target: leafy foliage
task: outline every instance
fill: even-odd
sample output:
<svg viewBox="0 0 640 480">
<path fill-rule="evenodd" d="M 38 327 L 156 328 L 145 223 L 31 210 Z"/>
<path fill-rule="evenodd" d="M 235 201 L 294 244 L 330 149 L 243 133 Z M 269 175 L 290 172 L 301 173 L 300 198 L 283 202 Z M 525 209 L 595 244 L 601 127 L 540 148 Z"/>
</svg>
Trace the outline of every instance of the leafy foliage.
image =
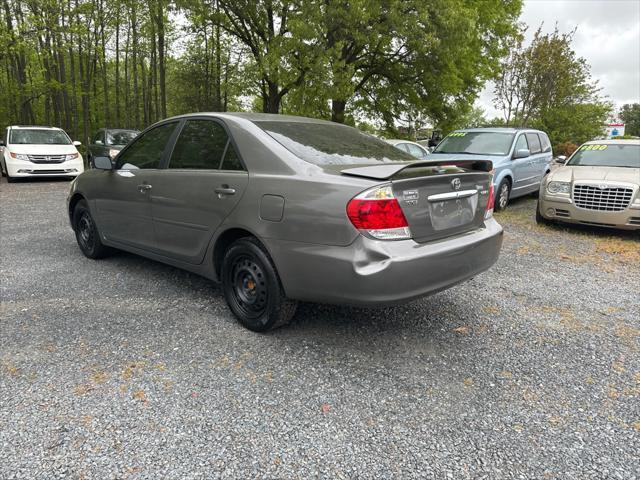
<svg viewBox="0 0 640 480">
<path fill-rule="evenodd" d="M 620 118 L 625 124 L 625 135 L 640 136 L 640 104 L 635 103 L 633 104 L 625 104 L 621 109 L 620 114 Z"/>
<path fill-rule="evenodd" d="M 531 126 L 547 132 L 554 146 L 567 141 L 579 144 L 602 134 L 602 127 L 611 110 L 611 105 L 599 97 L 599 89 L 591 77 L 588 65 L 584 59 L 577 56 L 571 47 L 574 32 L 560 33 L 557 28 L 550 34 L 542 34 L 541 27 L 536 31 L 531 46 L 524 48 L 519 39 L 514 42 L 510 53 L 503 63 L 503 69 L 496 84 L 495 101 L 496 107 L 504 111 L 506 126 Z"/>
</svg>

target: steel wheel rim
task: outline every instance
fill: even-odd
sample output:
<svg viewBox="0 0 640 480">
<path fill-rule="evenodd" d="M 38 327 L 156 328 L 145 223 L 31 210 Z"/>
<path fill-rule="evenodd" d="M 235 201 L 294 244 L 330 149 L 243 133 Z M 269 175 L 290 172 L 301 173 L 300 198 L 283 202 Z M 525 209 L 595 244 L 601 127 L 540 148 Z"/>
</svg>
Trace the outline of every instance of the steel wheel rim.
<svg viewBox="0 0 640 480">
<path fill-rule="evenodd" d="M 230 273 L 231 287 L 232 293 L 236 304 L 245 317 L 253 319 L 258 319 L 265 313 L 268 303 L 268 293 L 265 274 L 260 265 L 252 258 L 243 254 L 235 260 Z"/>
<path fill-rule="evenodd" d="M 505 208 L 507 204 L 508 200 L 509 191 L 509 187 L 506 183 L 501 186 L 500 193 L 500 200 L 499 202 L 500 208 Z"/>
<path fill-rule="evenodd" d="M 92 250 L 95 241 L 93 225 L 90 215 L 86 212 L 83 212 L 78 222 L 77 231 L 78 229 L 78 237 L 83 247 L 87 250 Z"/>
</svg>

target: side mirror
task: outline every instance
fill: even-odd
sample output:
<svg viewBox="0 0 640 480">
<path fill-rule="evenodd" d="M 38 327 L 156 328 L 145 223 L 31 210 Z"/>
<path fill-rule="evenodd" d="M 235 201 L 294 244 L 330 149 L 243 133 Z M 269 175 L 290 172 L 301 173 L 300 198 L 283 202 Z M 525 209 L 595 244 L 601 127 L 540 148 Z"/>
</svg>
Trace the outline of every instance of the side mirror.
<svg viewBox="0 0 640 480">
<path fill-rule="evenodd" d="M 78 146 L 82 145 L 83 144 L 79 141 L 73 141 L 72 144 L 77 147 Z"/>
<path fill-rule="evenodd" d="M 110 158 L 108 157 L 100 156 L 102 157 L 95 157 L 93 160 L 94 166 L 96 169 L 105 170 L 111 170 L 113 169 L 113 165 Z"/>
<path fill-rule="evenodd" d="M 530 156 L 530 150 L 528 149 L 520 149 L 516 151 L 513 156 L 514 159 L 526 158 Z"/>
<path fill-rule="evenodd" d="M 567 158 L 566 156 L 562 155 L 559 156 L 555 158 L 555 160 L 556 163 L 563 164 L 566 162 Z"/>
</svg>

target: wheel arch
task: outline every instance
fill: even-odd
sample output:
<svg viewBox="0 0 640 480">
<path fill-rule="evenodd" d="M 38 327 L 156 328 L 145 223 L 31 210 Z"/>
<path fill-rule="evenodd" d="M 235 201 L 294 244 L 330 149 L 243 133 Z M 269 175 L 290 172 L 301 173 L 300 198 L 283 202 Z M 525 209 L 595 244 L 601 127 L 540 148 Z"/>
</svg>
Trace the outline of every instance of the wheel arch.
<svg viewBox="0 0 640 480">
<path fill-rule="evenodd" d="M 240 227 L 232 227 L 227 229 L 217 236 L 214 242 L 213 253 L 213 266 L 216 277 L 220 279 L 222 263 L 225 253 L 229 246 L 239 239 L 241 238 L 250 237 L 254 238 L 264 246 L 264 244 L 254 233 L 247 229 Z"/>
<path fill-rule="evenodd" d="M 77 204 L 82 200 L 86 200 L 86 198 L 80 193 L 75 192 L 72 196 L 69 201 L 68 206 L 68 213 L 70 222 L 73 229 L 75 230 L 75 227 L 73 223 L 73 213 Z"/>
</svg>

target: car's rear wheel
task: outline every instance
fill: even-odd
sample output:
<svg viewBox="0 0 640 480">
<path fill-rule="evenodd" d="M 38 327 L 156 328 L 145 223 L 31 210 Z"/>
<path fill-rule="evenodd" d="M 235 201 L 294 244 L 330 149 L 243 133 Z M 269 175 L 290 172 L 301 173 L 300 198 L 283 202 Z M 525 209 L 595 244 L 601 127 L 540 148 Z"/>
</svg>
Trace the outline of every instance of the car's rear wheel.
<svg viewBox="0 0 640 480">
<path fill-rule="evenodd" d="M 509 200 L 511 185 L 510 181 L 505 177 L 500 183 L 497 190 L 494 205 L 494 210 L 498 211 L 503 210 L 507 207 Z"/>
<path fill-rule="evenodd" d="M 101 242 L 99 233 L 85 200 L 80 200 L 75 207 L 73 217 L 73 222 L 76 238 L 81 251 L 86 257 L 94 259 L 102 258 L 110 254 L 112 250 Z"/>
<path fill-rule="evenodd" d="M 221 277 L 224 294 L 229 307 L 242 325 L 251 330 L 258 332 L 263 332 L 286 325 L 292 319 L 298 303 L 286 298 L 278 275 L 272 260 L 264 248 L 255 238 L 247 237 L 238 240 L 231 245 L 226 252 L 223 260 Z"/>
</svg>

